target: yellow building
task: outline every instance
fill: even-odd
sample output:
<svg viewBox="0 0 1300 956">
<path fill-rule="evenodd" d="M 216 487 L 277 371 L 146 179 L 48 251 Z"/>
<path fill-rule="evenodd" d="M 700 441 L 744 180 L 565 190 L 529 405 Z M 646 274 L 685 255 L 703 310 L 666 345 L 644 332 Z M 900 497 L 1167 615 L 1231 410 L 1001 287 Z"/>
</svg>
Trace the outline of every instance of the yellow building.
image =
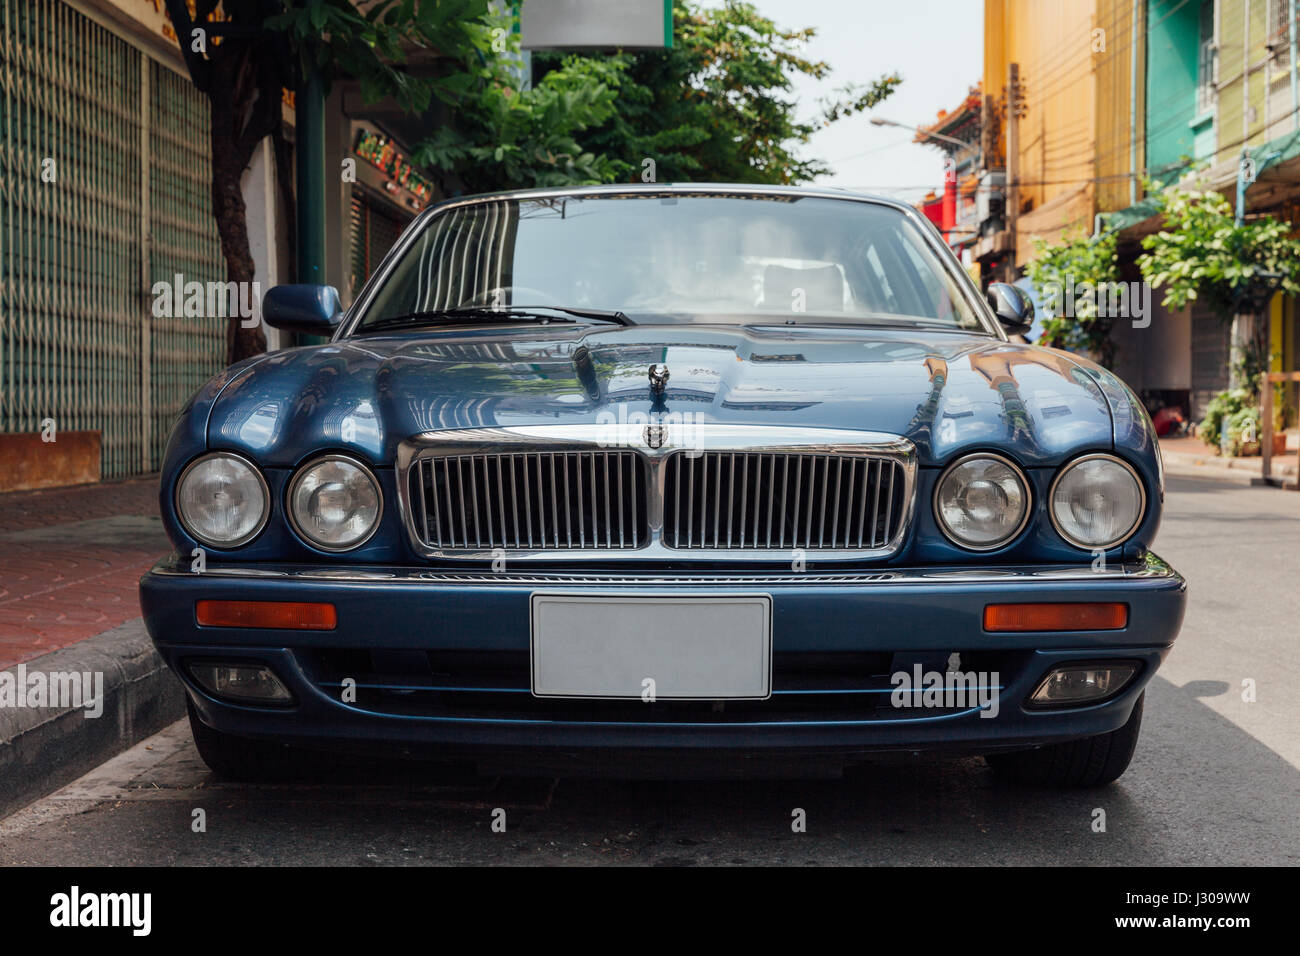
<svg viewBox="0 0 1300 956">
<path fill-rule="evenodd" d="M 1034 238 L 1052 241 L 1071 231 L 1091 231 L 1096 213 L 1130 206 L 1144 160 L 1141 88 L 1132 79 L 1143 75 L 1145 48 L 1142 20 L 1146 4 L 1122 0 L 985 0 L 984 72 L 982 88 L 996 99 L 997 128 L 990 131 L 985 166 L 1006 169 L 1008 201 L 1014 204 L 1015 224 L 1001 244 L 1013 253 L 1017 268 L 1032 258 Z M 1019 71 L 1019 87 L 1012 99 L 1019 107 L 1014 118 L 1008 109 L 1008 83 L 1013 64 Z M 996 240 L 985 243 L 982 258 L 998 252 Z M 1007 146 L 1010 139 L 1018 139 L 1018 147 L 1008 163 Z"/>
</svg>

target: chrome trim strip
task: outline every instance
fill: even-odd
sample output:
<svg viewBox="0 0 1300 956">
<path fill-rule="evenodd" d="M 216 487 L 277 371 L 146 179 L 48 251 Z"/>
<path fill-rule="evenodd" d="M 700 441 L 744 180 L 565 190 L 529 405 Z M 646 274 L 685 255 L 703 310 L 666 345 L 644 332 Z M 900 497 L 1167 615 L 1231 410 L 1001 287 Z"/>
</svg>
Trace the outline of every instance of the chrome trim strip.
<svg viewBox="0 0 1300 956">
<path fill-rule="evenodd" d="M 431 431 L 416 435 L 398 445 L 396 465 L 397 492 L 400 516 L 412 548 L 423 557 L 462 561 L 491 560 L 492 550 L 438 547 L 425 541 L 416 528 L 409 476 L 415 462 L 443 457 L 548 452 L 634 451 L 647 470 L 649 540 L 644 547 L 615 550 L 584 548 L 520 549 L 509 554 L 509 561 L 583 561 L 622 562 L 658 559 L 677 561 L 717 561 L 723 553 L 728 561 L 788 563 L 796 556 L 791 548 L 730 550 L 669 548 L 664 542 L 664 496 L 669 458 L 716 450 L 765 454 L 820 453 L 824 455 L 874 456 L 891 459 L 902 467 L 904 514 L 892 539 L 869 548 L 815 550 L 816 561 L 858 561 L 889 557 L 901 547 L 915 516 L 918 460 L 913 442 L 899 436 L 878 432 L 791 426 L 763 426 L 709 423 L 692 426 L 684 436 L 670 431 L 659 448 L 649 447 L 642 425 L 614 424 L 553 424 Z M 678 442 L 683 438 L 691 440 L 689 446 Z"/>
<path fill-rule="evenodd" d="M 639 572 L 601 573 L 547 571 L 495 572 L 487 569 L 459 571 L 379 566 L 373 568 L 289 565 L 223 566 L 210 563 L 201 575 L 191 571 L 189 562 L 174 554 L 162 559 L 150 570 L 150 575 L 196 578 L 206 576 L 239 579 L 278 579 L 302 582 L 391 584 L 406 585 L 464 585 L 490 587 L 539 586 L 623 586 L 632 587 L 686 585 L 761 587 L 789 585 L 830 586 L 973 584 L 1003 584 L 1016 587 L 1087 581 L 1110 583 L 1150 581 L 1182 582 L 1182 576 L 1150 551 L 1143 559 L 1094 570 L 1091 564 L 1043 567 L 1024 566 L 989 568 L 894 569 L 866 572 L 822 573 L 691 573 L 672 575 Z"/>
</svg>

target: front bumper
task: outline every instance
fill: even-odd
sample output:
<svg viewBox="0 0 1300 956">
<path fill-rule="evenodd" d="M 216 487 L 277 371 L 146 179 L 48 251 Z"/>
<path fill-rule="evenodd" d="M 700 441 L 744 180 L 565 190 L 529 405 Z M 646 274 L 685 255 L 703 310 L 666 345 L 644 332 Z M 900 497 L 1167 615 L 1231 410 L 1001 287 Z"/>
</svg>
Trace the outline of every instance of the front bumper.
<svg viewBox="0 0 1300 956">
<path fill-rule="evenodd" d="M 163 560 L 141 579 L 141 601 L 148 630 L 164 658 L 185 683 L 202 722 L 222 732 L 322 747 L 456 757 L 475 754 L 670 751 L 852 756 L 890 750 L 982 753 L 1096 735 L 1120 728 L 1177 636 L 1187 599 L 1184 579 L 1150 553 L 1142 561 L 1095 571 L 1089 566 L 893 570 L 794 574 L 667 574 L 595 571 L 501 573 L 401 568 L 213 567 L 198 575 L 177 555 Z M 535 698 L 529 688 L 530 596 L 537 591 L 649 592 L 671 587 L 676 592 L 766 593 L 772 597 L 774 676 L 770 700 L 739 702 L 567 701 Z M 983 630 L 983 608 L 991 602 L 1127 602 L 1128 626 L 1120 630 L 1058 633 L 990 633 Z M 1137 661 L 1140 673 L 1116 696 L 1101 703 L 1053 711 L 1027 710 L 1022 704 L 1054 664 L 1106 660 Z M 338 624 L 331 632 L 201 627 L 195 620 L 198 599 L 257 601 L 329 601 L 337 607 Z M 954 651 L 961 655 L 961 670 L 982 673 L 997 701 L 995 717 L 983 716 L 978 706 L 893 707 L 888 675 L 917 666 L 942 672 Z M 216 699 L 194 682 L 185 665 L 194 660 L 255 661 L 271 666 L 296 698 L 290 707 L 249 706 Z M 357 699 L 343 702 L 343 676 L 356 681 Z"/>
</svg>

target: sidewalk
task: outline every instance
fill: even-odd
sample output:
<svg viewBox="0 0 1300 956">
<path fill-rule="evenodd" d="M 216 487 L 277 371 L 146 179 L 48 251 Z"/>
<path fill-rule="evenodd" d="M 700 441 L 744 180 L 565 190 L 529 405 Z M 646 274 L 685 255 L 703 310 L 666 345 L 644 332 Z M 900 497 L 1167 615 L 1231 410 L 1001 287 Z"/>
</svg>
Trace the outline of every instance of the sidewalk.
<svg viewBox="0 0 1300 956">
<path fill-rule="evenodd" d="M 158 516 L 156 477 L 114 483 L 0 495 L 0 670 L 92 637 L 140 616 L 137 580 L 159 556 L 172 550 Z"/>
<path fill-rule="evenodd" d="M 158 516 L 156 477 L 97 485 L 0 494 L 0 670 L 90 638 L 139 617 L 138 579 L 158 557 L 172 550 Z M 1166 471 L 1171 475 L 1201 477 L 1248 483 L 1261 477 L 1261 458 L 1221 458 L 1196 437 L 1160 440 Z M 1294 483 L 1296 474 L 1294 451 L 1273 461 L 1273 475 Z"/>
<path fill-rule="evenodd" d="M 0 494 L 0 670 L 95 636 L 139 617 L 138 578 L 162 555 L 172 550 L 158 517 L 157 478 L 146 478 L 81 487 Z M 1168 474 L 1214 478 L 1245 483 L 1261 478 L 1261 458 L 1222 458 L 1197 438 L 1161 439 L 1161 449 Z M 1286 457 L 1273 460 L 1273 475 L 1294 483 L 1296 475 L 1294 448 Z"/>
<path fill-rule="evenodd" d="M 145 631 L 138 603 L 138 579 L 170 546 L 158 517 L 156 478 L 124 482 L 0 495 L 0 817 L 67 783 L 184 715 L 184 698 L 180 683 L 165 667 Z M 74 698 L 54 695 L 55 682 L 81 677 Z M 26 696 L 28 687 L 47 687 L 39 696 Z"/>
<path fill-rule="evenodd" d="M 1262 479 L 1262 457 L 1229 458 L 1216 455 L 1214 450 L 1199 438 L 1186 437 L 1159 440 L 1166 473 L 1173 476 L 1210 478 L 1243 484 L 1259 483 Z M 1296 482 L 1296 447 L 1292 442 L 1286 455 L 1273 458 L 1271 476 L 1274 480 L 1282 479 L 1289 484 Z"/>
</svg>

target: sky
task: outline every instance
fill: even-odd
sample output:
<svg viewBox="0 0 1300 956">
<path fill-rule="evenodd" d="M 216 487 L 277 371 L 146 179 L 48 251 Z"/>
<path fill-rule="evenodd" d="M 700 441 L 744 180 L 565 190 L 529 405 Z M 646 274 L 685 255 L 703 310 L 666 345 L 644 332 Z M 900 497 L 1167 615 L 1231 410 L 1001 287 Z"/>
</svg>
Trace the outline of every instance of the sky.
<svg viewBox="0 0 1300 956">
<path fill-rule="evenodd" d="M 784 29 L 815 27 L 817 34 L 804 53 L 810 59 L 827 61 L 832 73 L 821 82 L 801 77 L 796 88 L 802 119 L 816 115 L 816 101 L 847 83 L 865 84 L 895 70 L 904 78 L 898 90 L 869 113 L 847 117 L 816 133 L 802 154 L 824 160 L 833 171 L 818 183 L 881 193 L 914 202 L 931 189 L 942 190 L 942 155 L 936 148 L 911 143 L 914 133 L 903 129 L 871 126 L 867 117 L 875 115 L 916 127 L 933 121 L 940 109 L 952 110 L 982 77 L 983 0 L 751 0 L 759 11 Z"/>
</svg>

